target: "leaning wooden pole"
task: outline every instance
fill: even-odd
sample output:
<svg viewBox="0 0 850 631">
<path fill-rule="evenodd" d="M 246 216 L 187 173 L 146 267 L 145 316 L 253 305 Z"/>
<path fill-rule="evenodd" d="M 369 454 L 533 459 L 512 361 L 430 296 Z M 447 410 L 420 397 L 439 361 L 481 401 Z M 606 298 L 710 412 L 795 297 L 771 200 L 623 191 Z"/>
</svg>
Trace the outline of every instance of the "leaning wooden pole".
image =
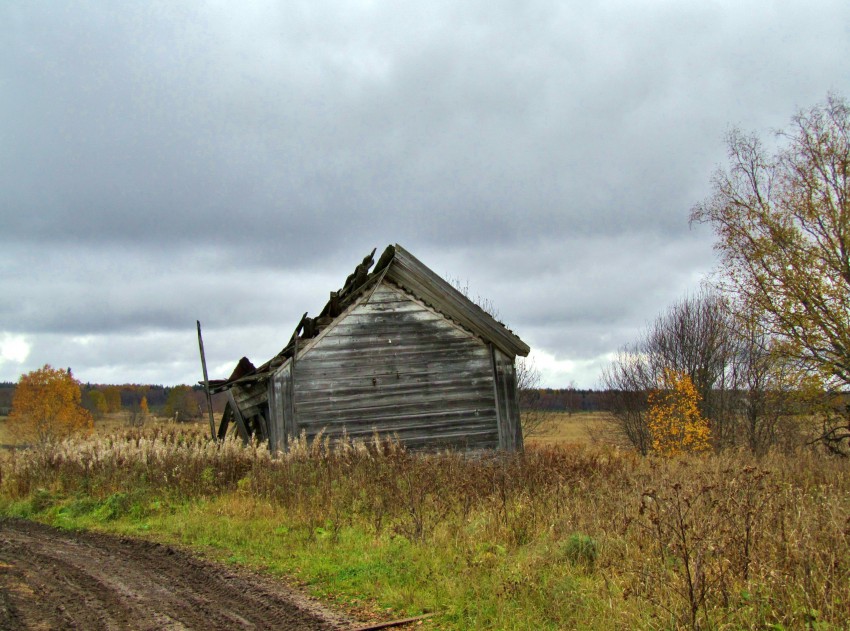
<svg viewBox="0 0 850 631">
<path fill-rule="evenodd" d="M 207 368 L 205 358 L 205 354 L 201 330 L 201 324 L 198 319 L 197 324 L 198 339 L 203 372 L 204 384 L 207 400 L 209 416 L 209 420 L 212 440 L 216 440 L 217 438 L 215 427 L 211 396 L 209 384 Z"/>
</svg>

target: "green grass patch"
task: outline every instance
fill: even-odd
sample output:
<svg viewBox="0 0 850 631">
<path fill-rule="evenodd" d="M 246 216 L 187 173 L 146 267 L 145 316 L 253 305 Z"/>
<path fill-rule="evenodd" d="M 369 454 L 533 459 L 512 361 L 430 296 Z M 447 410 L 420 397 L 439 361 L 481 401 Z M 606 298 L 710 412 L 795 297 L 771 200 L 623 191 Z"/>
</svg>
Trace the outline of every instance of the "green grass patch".
<svg viewBox="0 0 850 631">
<path fill-rule="evenodd" d="M 229 563 L 236 563 L 299 581 L 313 595 L 346 607 L 366 606 L 392 617 L 410 616 L 440 611 L 439 628 L 456 629 L 494 628 L 507 629 L 539 629 L 582 628 L 604 610 L 604 603 L 592 594 L 604 586 L 561 560 L 558 550 L 545 544 L 511 549 L 492 543 L 479 543 L 471 550 L 446 532 L 429 542 L 414 542 L 401 535 L 386 533 L 376 536 L 367 526 L 326 524 L 311 529 L 287 518 L 285 512 L 234 492 L 218 497 L 173 505 L 161 500 L 149 502 L 145 511 L 136 511 L 128 495 L 115 494 L 98 501 L 88 498 L 41 498 L 34 509 L 32 502 L 0 505 L 4 514 L 33 518 L 67 529 L 93 529 L 134 536 L 153 537 L 161 541 L 187 546 L 210 558 Z M 598 619 L 592 628 L 615 628 Z"/>
</svg>

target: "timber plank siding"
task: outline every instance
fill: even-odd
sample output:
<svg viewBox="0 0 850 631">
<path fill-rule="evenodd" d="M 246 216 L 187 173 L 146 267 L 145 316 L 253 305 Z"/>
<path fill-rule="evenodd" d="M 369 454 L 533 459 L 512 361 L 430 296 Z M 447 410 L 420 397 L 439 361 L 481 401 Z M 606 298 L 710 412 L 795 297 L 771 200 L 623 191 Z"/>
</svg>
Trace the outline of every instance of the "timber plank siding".
<svg viewBox="0 0 850 631">
<path fill-rule="evenodd" d="M 288 344 L 276 356 L 258 368 L 243 357 L 229 379 L 210 382 L 211 390 L 230 392 L 235 414 L 225 414 L 218 435 L 223 436 L 231 419 L 240 419 L 239 434 L 259 432 L 273 451 L 288 449 L 290 440 L 303 434 L 310 440 L 318 436 L 370 439 L 374 434 L 398 438 L 406 447 L 416 449 L 523 449 L 514 358 L 527 355 L 530 349 L 521 339 L 417 260 L 399 245 L 387 247 L 372 270 L 374 251 L 361 262 L 339 290 L 330 292 L 330 299 L 317 317 L 302 316 Z"/>
<path fill-rule="evenodd" d="M 342 318 L 313 345 L 296 359 L 293 402 L 298 411 L 297 431 L 305 431 L 309 440 L 319 433 L 333 437 L 344 434 L 356 438 L 368 438 L 374 433 L 397 436 L 407 446 L 442 445 L 476 449 L 499 446 L 490 354 L 487 344 L 395 286 L 383 281 L 367 298 Z"/>
</svg>

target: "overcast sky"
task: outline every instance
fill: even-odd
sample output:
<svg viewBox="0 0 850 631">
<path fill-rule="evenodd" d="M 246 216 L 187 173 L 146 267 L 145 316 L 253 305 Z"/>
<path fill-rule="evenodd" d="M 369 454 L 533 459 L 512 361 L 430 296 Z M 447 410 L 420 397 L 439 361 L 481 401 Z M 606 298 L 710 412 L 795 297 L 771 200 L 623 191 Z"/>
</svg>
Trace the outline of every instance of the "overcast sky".
<svg viewBox="0 0 850 631">
<path fill-rule="evenodd" d="M 0 11 L 0 380 L 16 381 L 21 373 L 44 365 L 70 366 L 82 382 L 188 384 L 201 378 L 194 320 L 201 319 L 211 377 L 226 377 L 243 354 L 259 364 L 281 350 L 304 310 L 315 315 L 368 251 L 398 242 L 438 273 L 467 283 L 472 294 L 490 299 L 505 322 L 531 346 L 546 385 L 594 387 L 610 353 L 631 340 L 665 307 L 695 289 L 714 264 L 710 229 L 688 226 L 689 208 L 708 194 L 712 171 L 726 160 L 723 136 L 732 125 L 767 136 L 800 109 L 824 100 L 830 90 L 850 97 L 850 3 L 840 0 L 719 2 L 628 0 L 618 2 L 470 1 L 372 1 L 134 2 L 3 0 Z"/>
</svg>

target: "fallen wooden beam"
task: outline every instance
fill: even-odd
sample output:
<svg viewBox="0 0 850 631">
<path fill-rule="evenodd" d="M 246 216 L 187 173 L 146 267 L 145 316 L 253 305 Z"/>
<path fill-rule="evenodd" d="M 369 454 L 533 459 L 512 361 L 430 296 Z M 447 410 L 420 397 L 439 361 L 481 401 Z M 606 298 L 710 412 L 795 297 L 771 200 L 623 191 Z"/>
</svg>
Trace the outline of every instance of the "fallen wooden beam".
<svg viewBox="0 0 850 631">
<path fill-rule="evenodd" d="M 388 628 L 401 626 L 409 624 L 435 616 L 437 612 L 398 620 L 382 622 L 366 626 L 359 627 L 349 630 L 352 631 L 373 631 Z"/>
</svg>

